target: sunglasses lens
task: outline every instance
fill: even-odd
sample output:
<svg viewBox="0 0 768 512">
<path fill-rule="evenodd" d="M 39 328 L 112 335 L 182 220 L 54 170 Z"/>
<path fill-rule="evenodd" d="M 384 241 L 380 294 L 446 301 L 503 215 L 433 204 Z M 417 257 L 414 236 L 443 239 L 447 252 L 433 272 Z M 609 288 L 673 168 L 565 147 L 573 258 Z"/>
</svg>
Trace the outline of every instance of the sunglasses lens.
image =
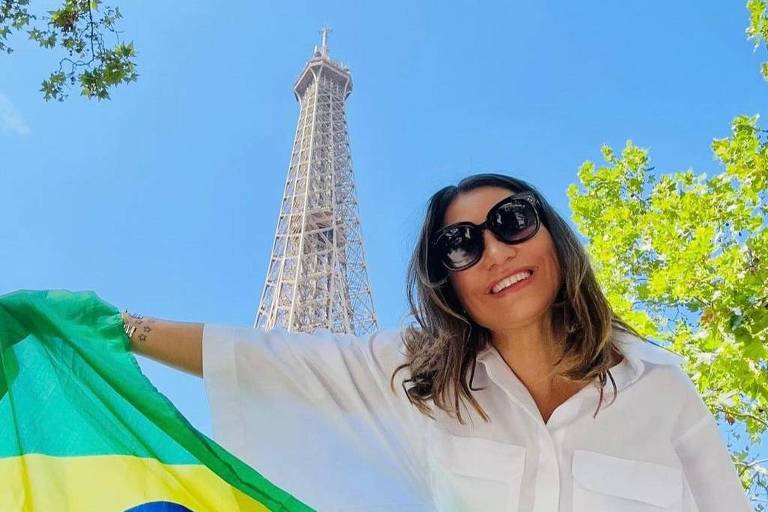
<svg viewBox="0 0 768 512">
<path fill-rule="evenodd" d="M 523 199 L 513 199 L 497 207 L 492 213 L 489 219 L 491 229 L 497 237 L 509 244 L 514 244 L 524 242 L 534 236 L 538 230 L 539 223 L 536 211 L 531 203 Z M 468 225 L 460 225 L 444 230 L 437 242 L 437 251 L 444 266 L 454 271 L 470 267 L 480 259 L 483 251 L 483 239 L 482 232 L 475 227 Z"/>
<path fill-rule="evenodd" d="M 503 240 L 509 243 L 516 243 L 524 241 L 532 237 L 538 231 L 538 223 L 536 213 L 533 207 L 529 202 L 522 200 L 514 200 L 499 207 L 491 218 L 491 222 L 495 225 L 496 231 Z"/>
<path fill-rule="evenodd" d="M 461 226 L 447 230 L 440 239 L 438 250 L 441 255 L 442 261 L 448 268 L 457 269 L 471 264 L 477 259 L 481 252 L 482 248 L 482 240 L 481 236 L 476 229 L 470 226 Z"/>
</svg>

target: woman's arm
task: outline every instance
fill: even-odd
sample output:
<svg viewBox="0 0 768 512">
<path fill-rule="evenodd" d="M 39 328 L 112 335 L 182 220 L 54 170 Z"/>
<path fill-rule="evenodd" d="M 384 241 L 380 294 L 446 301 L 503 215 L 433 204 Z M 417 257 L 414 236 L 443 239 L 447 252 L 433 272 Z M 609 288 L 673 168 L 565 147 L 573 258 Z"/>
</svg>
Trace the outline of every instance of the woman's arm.
<svg viewBox="0 0 768 512">
<path fill-rule="evenodd" d="M 304 484 L 307 474 L 322 473 L 318 478 L 332 495 L 340 490 L 328 476 L 344 477 L 344 468 L 337 463 L 354 452 L 383 468 L 394 469 L 397 476 L 411 483 L 419 493 L 428 492 L 429 484 L 423 438 L 429 419 L 412 406 L 402 388 L 402 380 L 408 377 L 407 369 L 396 374 L 394 386 L 390 388 L 390 378 L 395 368 L 404 362 L 402 336 L 397 329 L 386 329 L 362 335 L 335 333 L 323 328 L 312 332 L 290 332 L 281 327 L 268 330 L 258 328 L 206 323 L 203 344 L 206 389 L 211 409 L 212 422 L 222 445 L 253 465 L 275 470 L 298 488 L 313 492 L 318 488 Z M 333 458 L 333 449 L 318 448 L 315 439 L 307 438 L 307 431 L 322 439 L 327 434 L 332 445 L 348 442 L 350 450 L 343 449 L 339 459 Z M 319 509 L 348 509 L 337 504 Z M 251 443 L 252 439 L 269 439 L 269 443 Z M 320 461 L 337 468 L 324 468 Z M 305 455 L 310 452 L 314 454 L 310 462 Z M 305 421 L 313 424 L 303 427 Z"/>
<path fill-rule="evenodd" d="M 203 323 L 171 321 L 148 317 L 136 317 L 127 312 L 122 312 L 122 317 L 127 328 L 135 327 L 130 337 L 131 342 L 130 346 L 132 351 L 180 370 L 202 378 L 202 345 Z"/>
</svg>

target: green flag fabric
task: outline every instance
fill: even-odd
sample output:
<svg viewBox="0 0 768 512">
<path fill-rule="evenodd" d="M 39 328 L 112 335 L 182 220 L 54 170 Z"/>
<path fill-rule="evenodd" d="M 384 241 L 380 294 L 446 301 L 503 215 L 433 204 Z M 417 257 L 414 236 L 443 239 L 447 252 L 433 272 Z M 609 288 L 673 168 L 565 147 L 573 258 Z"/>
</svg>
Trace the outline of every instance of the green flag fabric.
<svg viewBox="0 0 768 512">
<path fill-rule="evenodd" d="M 4 489 L 0 494 L 0 511 L 107 512 L 309 511 L 314 510 L 266 480 L 263 476 L 191 426 L 171 402 L 156 389 L 143 374 L 130 348 L 120 311 L 90 291 L 72 292 L 65 290 L 20 290 L 0 296 L 0 480 Z"/>
</svg>

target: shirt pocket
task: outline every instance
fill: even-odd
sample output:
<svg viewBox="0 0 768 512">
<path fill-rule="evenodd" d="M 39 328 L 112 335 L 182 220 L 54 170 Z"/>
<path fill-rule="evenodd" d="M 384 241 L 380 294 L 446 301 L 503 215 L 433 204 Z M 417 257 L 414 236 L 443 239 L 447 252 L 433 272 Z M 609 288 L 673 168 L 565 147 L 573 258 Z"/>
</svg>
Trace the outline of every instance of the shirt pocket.
<svg viewBox="0 0 768 512">
<path fill-rule="evenodd" d="M 440 512 L 465 512 L 471 510 L 490 512 L 517 512 L 522 479 L 525 466 L 526 447 L 481 438 L 456 436 L 447 432 L 438 431 L 431 438 L 429 446 L 432 491 L 436 510 Z"/>
<path fill-rule="evenodd" d="M 667 465 L 616 457 L 601 453 L 584 450 L 575 450 L 572 463 L 573 483 L 573 512 L 682 512 L 683 479 L 681 469 Z"/>
</svg>

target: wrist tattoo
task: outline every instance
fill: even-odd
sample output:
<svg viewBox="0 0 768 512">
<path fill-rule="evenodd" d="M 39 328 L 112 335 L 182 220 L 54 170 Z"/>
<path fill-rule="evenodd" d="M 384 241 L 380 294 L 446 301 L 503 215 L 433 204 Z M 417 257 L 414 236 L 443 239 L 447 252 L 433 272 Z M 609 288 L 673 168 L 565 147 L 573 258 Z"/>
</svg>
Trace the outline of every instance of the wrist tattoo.
<svg viewBox="0 0 768 512">
<path fill-rule="evenodd" d="M 126 335 L 133 341 L 133 334 L 138 330 L 139 332 L 137 336 L 138 341 L 144 342 L 150 334 L 154 320 L 150 318 L 145 319 L 142 315 L 129 313 L 126 309 L 123 313 L 124 324 Z"/>
</svg>

